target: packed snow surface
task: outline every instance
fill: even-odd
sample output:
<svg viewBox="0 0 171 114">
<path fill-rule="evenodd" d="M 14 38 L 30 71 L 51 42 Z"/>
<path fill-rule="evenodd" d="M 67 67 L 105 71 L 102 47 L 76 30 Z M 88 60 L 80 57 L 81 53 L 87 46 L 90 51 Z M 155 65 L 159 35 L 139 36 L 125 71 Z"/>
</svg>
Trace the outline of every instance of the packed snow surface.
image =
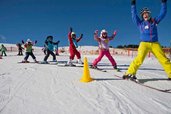
<svg viewBox="0 0 171 114">
<path fill-rule="evenodd" d="M 16 56 L 17 52 L 7 52 L 8 56 L 0 60 L 0 114 L 171 114 L 171 93 L 166 93 L 157 91 L 140 85 L 130 81 L 123 80 L 120 78 L 114 76 L 114 75 L 121 76 L 125 73 L 130 63 L 134 58 L 126 56 L 119 56 L 115 55 L 113 56 L 122 72 L 117 72 L 113 70 L 111 65 L 105 56 L 99 64 L 99 68 L 107 69 L 107 72 L 101 72 L 96 70 L 90 69 L 90 75 L 95 80 L 89 83 L 85 83 L 79 82 L 83 74 L 83 67 L 60 67 L 56 65 L 50 65 L 31 63 L 23 64 L 18 62 L 23 60 L 24 56 Z M 148 85 L 160 89 L 171 89 L 171 81 L 167 81 L 167 76 L 158 61 L 154 58 L 146 58 L 143 64 L 138 71 L 137 74 L 139 81 L 146 85 Z M 56 57 L 58 61 L 68 61 L 69 55 L 67 54 L 62 54 Z M 39 61 L 42 61 L 44 57 L 43 51 L 34 51 L 35 55 Z M 87 57 L 90 65 L 97 55 L 85 55 L 81 58 Z M 51 61 L 53 57 L 49 57 L 49 61 Z M 30 56 L 29 61 L 33 61 Z"/>
</svg>

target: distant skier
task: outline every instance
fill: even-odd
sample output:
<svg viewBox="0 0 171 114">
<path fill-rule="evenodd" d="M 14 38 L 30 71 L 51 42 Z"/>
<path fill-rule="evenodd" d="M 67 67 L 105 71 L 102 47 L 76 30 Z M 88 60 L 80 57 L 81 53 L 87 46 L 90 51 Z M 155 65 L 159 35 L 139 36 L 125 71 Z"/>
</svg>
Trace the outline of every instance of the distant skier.
<svg viewBox="0 0 171 114">
<path fill-rule="evenodd" d="M 6 54 L 7 48 L 2 44 L 0 48 L 1 54 L 2 57 L 3 55 L 6 56 L 8 55 Z"/>
<path fill-rule="evenodd" d="M 82 33 L 81 36 L 78 38 L 76 38 L 76 36 L 75 31 L 74 33 L 72 28 L 70 28 L 70 31 L 68 35 L 69 45 L 69 51 L 70 55 L 69 60 L 67 63 L 67 65 L 71 66 L 75 66 L 72 61 L 74 58 L 76 54 L 78 61 L 79 64 L 83 64 L 82 60 L 81 62 L 81 57 L 80 52 L 76 49 L 78 48 L 78 44 L 77 43 L 82 39 L 83 35 Z"/>
<path fill-rule="evenodd" d="M 23 48 L 21 43 L 18 43 L 16 44 L 18 48 L 18 54 L 16 55 L 22 56 L 23 54 L 23 52 L 24 48 Z"/>
<path fill-rule="evenodd" d="M 47 60 L 50 54 L 51 55 L 53 56 L 53 62 L 57 62 L 56 57 L 53 51 L 54 49 L 54 45 L 58 44 L 58 42 L 53 42 L 53 36 L 48 36 L 45 41 L 45 45 L 46 49 L 47 52 L 45 57 L 43 63 L 46 63 L 44 64 L 48 63 Z"/>
<path fill-rule="evenodd" d="M 23 40 L 22 42 L 24 45 L 26 53 L 24 54 L 26 54 L 24 60 L 21 62 L 26 63 L 30 62 L 28 61 L 27 61 L 30 55 L 33 59 L 35 63 L 36 62 L 37 62 L 36 58 L 33 53 L 33 49 L 32 46 L 34 46 L 37 42 L 36 40 L 34 43 L 29 39 L 28 38 L 26 43 L 25 44 Z"/>
<path fill-rule="evenodd" d="M 171 64 L 169 60 L 165 55 L 158 41 L 157 25 L 158 25 L 165 16 L 167 11 L 167 0 L 160 0 L 162 1 L 160 14 L 157 17 L 153 18 L 151 16 L 151 11 L 147 8 L 143 8 L 141 11 L 140 15 L 142 19 L 142 21 L 137 15 L 136 4 L 136 0 L 132 0 L 131 3 L 132 12 L 131 10 L 132 16 L 132 18 L 134 22 L 138 27 L 140 31 L 140 36 L 141 42 L 138 49 L 138 54 L 137 56 L 130 65 L 127 71 L 123 77 L 123 79 L 127 79 L 136 80 L 136 73 L 138 69 L 143 62 L 148 52 L 151 51 L 162 65 L 164 69 L 168 76 L 168 79 L 171 80 Z"/>
<path fill-rule="evenodd" d="M 102 30 L 99 38 L 98 34 L 98 30 L 96 30 L 94 34 L 94 38 L 99 44 L 99 54 L 98 58 L 95 59 L 93 63 L 93 66 L 92 67 L 96 69 L 97 68 L 97 64 L 100 62 L 104 55 L 106 55 L 107 59 L 108 58 L 112 65 L 114 69 L 118 70 L 117 65 L 114 59 L 111 55 L 109 49 L 109 43 L 112 39 L 113 40 L 117 33 L 118 32 L 114 31 L 113 35 L 109 37 L 107 32 L 106 30 Z"/>
<path fill-rule="evenodd" d="M 58 48 L 60 41 L 58 41 L 57 44 L 54 45 L 54 48 L 56 56 L 59 56 Z"/>
</svg>

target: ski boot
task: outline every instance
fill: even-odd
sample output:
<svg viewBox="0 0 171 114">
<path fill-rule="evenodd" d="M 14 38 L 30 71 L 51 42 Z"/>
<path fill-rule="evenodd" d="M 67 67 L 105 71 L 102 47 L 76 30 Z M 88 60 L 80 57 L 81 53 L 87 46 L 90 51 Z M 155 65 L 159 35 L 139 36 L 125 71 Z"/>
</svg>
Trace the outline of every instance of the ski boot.
<svg viewBox="0 0 171 114">
<path fill-rule="evenodd" d="M 71 62 L 68 64 L 67 65 L 71 67 L 75 67 L 77 65 L 75 65 Z"/>
<path fill-rule="evenodd" d="M 58 64 L 58 61 L 56 60 L 54 60 L 50 63 L 54 64 Z"/>
<path fill-rule="evenodd" d="M 57 60 L 53 60 L 52 62 L 57 62 Z"/>
<path fill-rule="evenodd" d="M 117 66 L 113 66 L 114 70 L 117 70 L 115 71 L 120 72 L 120 70 L 121 69 L 117 68 Z"/>
<path fill-rule="evenodd" d="M 98 67 L 94 65 L 89 66 L 93 69 L 98 69 Z"/>
<path fill-rule="evenodd" d="M 73 64 L 72 59 L 71 59 L 64 65 L 67 66 L 74 67 L 77 66 Z"/>
<path fill-rule="evenodd" d="M 84 64 L 81 59 L 78 59 L 77 63 L 83 65 Z"/>
<path fill-rule="evenodd" d="M 34 61 L 35 63 L 39 63 L 38 62 L 35 58 Z"/>
<path fill-rule="evenodd" d="M 138 82 L 137 77 L 135 75 L 129 74 L 127 75 L 123 75 L 123 79 L 125 80 L 129 80 L 133 81 Z"/>
<path fill-rule="evenodd" d="M 42 61 L 42 62 L 39 63 L 41 64 L 50 64 L 46 61 Z"/>
<path fill-rule="evenodd" d="M 23 60 L 22 63 L 29 63 L 29 61 L 25 60 Z"/>
</svg>

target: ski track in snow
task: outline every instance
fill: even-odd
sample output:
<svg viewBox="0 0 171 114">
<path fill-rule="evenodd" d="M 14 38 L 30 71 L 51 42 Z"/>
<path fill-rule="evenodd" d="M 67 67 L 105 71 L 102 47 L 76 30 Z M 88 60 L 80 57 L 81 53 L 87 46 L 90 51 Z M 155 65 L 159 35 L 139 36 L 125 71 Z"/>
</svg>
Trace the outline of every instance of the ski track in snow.
<svg viewBox="0 0 171 114">
<path fill-rule="evenodd" d="M 17 62 L 22 60 L 24 57 L 10 56 L 0 61 L 2 65 L 0 67 L 1 70 L 0 75 L 0 113 L 3 114 L 158 114 L 171 114 L 171 94 L 159 92 L 139 85 L 128 81 L 122 80 L 114 76 L 114 74 L 121 76 L 124 74 L 125 70 L 121 72 L 112 71 L 108 59 L 103 59 L 101 63 L 108 64 L 108 66 L 101 66 L 101 68 L 106 67 L 109 69 L 107 73 L 101 72 L 91 69 L 90 70 L 90 74 L 95 80 L 89 83 L 81 83 L 80 80 L 83 73 L 83 68 L 60 67 L 53 65 L 27 64 L 17 64 Z M 155 78 L 159 79 L 166 78 L 164 71 L 162 71 L 160 66 L 158 67 L 158 63 L 154 59 L 155 66 L 150 63 L 148 59 L 147 59 L 144 64 L 138 72 L 137 77 L 141 79 L 145 79 L 144 83 L 156 87 L 167 88 L 165 89 L 171 88 L 170 82 L 163 80 L 150 80 L 151 78 Z M 125 61 L 124 57 L 116 57 L 121 68 L 126 69 L 131 61 L 133 59 L 131 58 Z M 89 62 L 91 62 L 97 56 L 88 56 Z M 37 58 L 41 60 L 43 59 L 43 55 L 40 54 Z M 59 56 L 57 59 L 62 60 L 64 56 Z M 147 70 L 152 67 L 154 69 Z M 155 69 L 155 72 L 151 72 Z M 68 57 L 66 55 L 65 59 Z"/>
</svg>

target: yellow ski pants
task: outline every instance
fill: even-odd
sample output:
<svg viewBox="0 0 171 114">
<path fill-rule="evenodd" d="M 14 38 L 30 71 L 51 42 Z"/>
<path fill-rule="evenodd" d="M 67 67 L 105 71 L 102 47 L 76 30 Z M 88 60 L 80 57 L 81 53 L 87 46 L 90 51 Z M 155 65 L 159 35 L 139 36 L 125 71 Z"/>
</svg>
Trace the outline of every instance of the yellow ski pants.
<svg viewBox="0 0 171 114">
<path fill-rule="evenodd" d="M 166 57 L 159 43 L 157 42 L 149 43 L 151 42 L 141 42 L 139 47 L 138 49 L 138 53 L 137 57 L 133 60 L 128 69 L 126 73 L 127 74 L 137 75 L 136 74 L 136 73 L 138 69 L 143 62 L 148 52 L 151 51 L 153 54 L 158 60 L 163 67 L 169 78 L 171 78 L 171 64 L 170 60 Z"/>
</svg>

